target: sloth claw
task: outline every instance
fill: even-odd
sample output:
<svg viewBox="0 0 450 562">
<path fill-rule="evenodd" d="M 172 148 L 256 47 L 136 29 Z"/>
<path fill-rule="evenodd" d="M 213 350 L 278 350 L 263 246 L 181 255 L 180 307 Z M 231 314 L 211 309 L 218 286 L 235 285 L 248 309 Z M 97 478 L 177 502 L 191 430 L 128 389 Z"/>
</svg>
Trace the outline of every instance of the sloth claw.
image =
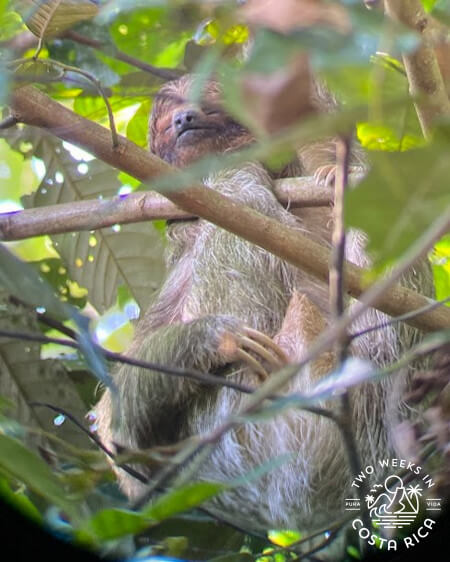
<svg viewBox="0 0 450 562">
<path fill-rule="evenodd" d="M 318 168 L 315 172 L 313 177 L 317 185 L 333 186 L 335 180 L 336 172 L 336 168 L 337 168 L 336 164 L 327 164 L 329 165 L 324 165 Z"/>
<path fill-rule="evenodd" d="M 268 373 L 261 363 L 251 355 L 243 349 L 239 348 L 236 353 L 237 359 L 238 359 L 244 362 L 257 374 L 259 378 L 263 381 L 267 379 L 269 375 Z"/>
<path fill-rule="evenodd" d="M 265 362 L 270 366 L 270 370 L 278 370 L 288 363 L 288 358 L 282 349 L 269 337 L 265 334 L 252 328 L 244 327 L 241 334 L 238 335 L 238 342 L 237 358 L 247 363 L 249 366 L 259 377 L 263 381 L 268 378 L 269 373 L 262 363 Z M 253 357 L 246 349 L 254 353 L 258 358 Z"/>
</svg>

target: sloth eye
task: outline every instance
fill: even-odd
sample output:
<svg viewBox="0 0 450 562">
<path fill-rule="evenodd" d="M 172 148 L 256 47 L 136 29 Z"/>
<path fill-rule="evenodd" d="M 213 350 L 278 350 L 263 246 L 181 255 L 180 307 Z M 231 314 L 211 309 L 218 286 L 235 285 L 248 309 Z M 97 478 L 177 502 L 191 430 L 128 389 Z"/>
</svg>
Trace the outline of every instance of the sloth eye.
<svg viewBox="0 0 450 562">
<path fill-rule="evenodd" d="M 203 113 L 208 116 L 217 116 L 221 115 L 221 112 L 219 110 L 215 109 L 203 109 Z"/>
</svg>

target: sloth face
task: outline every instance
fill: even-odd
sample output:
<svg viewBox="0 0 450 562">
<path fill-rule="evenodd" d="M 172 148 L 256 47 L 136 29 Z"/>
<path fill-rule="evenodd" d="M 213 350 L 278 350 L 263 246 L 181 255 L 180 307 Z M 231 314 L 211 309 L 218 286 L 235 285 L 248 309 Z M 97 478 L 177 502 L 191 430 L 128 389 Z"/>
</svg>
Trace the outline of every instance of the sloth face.
<svg viewBox="0 0 450 562">
<path fill-rule="evenodd" d="M 178 80 L 165 84 L 157 94 L 150 119 L 150 151 L 167 162 L 178 167 L 186 166 L 208 154 L 215 153 L 222 153 L 236 150 L 250 143 L 254 140 L 249 131 L 224 112 L 221 106 L 221 96 L 219 86 L 216 82 L 210 81 L 205 85 L 202 101 L 196 105 L 189 102 L 189 91 L 195 79 L 191 76 L 184 76 Z"/>
</svg>

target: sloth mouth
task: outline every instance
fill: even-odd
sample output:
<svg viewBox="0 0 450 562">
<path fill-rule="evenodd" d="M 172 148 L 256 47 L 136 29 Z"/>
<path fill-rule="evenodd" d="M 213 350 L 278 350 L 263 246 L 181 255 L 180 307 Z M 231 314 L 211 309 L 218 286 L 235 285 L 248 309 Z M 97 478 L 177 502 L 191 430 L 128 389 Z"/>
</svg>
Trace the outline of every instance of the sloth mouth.
<svg viewBox="0 0 450 562">
<path fill-rule="evenodd" d="M 206 136 L 212 136 L 217 130 L 217 128 L 213 126 L 207 126 L 203 125 L 197 126 L 193 125 L 186 128 L 179 132 L 177 136 L 177 142 L 179 141 L 190 140 L 188 141 L 194 140 L 199 137 Z"/>
</svg>

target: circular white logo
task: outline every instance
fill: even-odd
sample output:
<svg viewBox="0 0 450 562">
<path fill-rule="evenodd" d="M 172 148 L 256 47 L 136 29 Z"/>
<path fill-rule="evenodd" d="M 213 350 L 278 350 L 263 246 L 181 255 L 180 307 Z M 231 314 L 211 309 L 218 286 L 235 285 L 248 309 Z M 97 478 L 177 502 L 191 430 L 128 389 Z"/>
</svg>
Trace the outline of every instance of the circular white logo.
<svg viewBox="0 0 450 562">
<path fill-rule="evenodd" d="M 406 548 L 412 547 L 428 535 L 436 521 L 430 517 L 441 510 L 441 498 L 425 497 L 424 492 L 434 486 L 432 478 L 427 474 L 423 474 L 422 468 L 414 463 L 406 460 L 393 458 L 379 460 L 379 468 L 386 472 L 395 472 L 390 469 L 404 469 L 400 474 L 390 474 L 378 482 L 372 485 L 369 492 L 364 499 L 372 524 L 372 528 L 368 529 L 359 517 L 352 520 L 352 527 L 357 531 L 360 538 L 367 541 L 369 545 L 375 545 L 380 549 L 396 550 L 402 542 Z M 376 472 L 375 467 L 368 465 L 352 482 L 351 487 L 359 489 L 363 483 Z M 360 511 L 362 507 L 360 499 L 354 498 L 345 498 L 345 511 Z M 411 526 L 414 531 L 400 539 L 392 538 L 397 529 L 407 529 Z M 425 511 L 426 516 L 422 518 Z"/>
</svg>

